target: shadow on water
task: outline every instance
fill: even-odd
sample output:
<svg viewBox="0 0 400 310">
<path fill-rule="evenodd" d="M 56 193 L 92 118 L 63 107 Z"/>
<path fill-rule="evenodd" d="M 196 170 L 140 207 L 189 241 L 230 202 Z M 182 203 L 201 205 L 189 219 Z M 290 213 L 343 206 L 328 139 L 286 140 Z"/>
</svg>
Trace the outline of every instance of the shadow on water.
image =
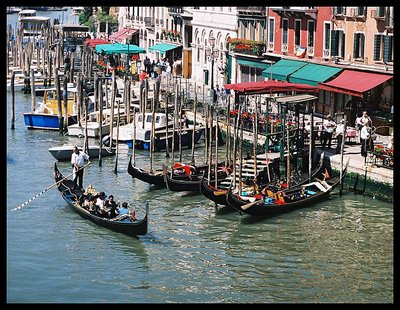
<svg viewBox="0 0 400 310">
<path fill-rule="evenodd" d="M 217 215 L 223 215 L 235 213 L 237 212 L 236 210 L 229 206 L 224 206 L 218 205 L 216 210 L 215 213 Z"/>
</svg>

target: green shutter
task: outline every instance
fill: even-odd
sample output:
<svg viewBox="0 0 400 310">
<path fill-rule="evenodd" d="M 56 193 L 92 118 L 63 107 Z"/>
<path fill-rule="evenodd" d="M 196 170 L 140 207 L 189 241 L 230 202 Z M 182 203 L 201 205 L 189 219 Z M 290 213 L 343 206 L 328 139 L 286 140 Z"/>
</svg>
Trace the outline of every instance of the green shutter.
<svg viewBox="0 0 400 310">
<path fill-rule="evenodd" d="M 227 84 L 230 84 L 231 82 L 231 77 L 232 61 L 232 57 L 228 52 L 227 57 Z"/>
<path fill-rule="evenodd" d="M 354 33 L 354 39 L 353 54 L 353 58 L 359 58 L 359 38 L 358 40 L 359 35 L 358 33 Z"/>
<path fill-rule="evenodd" d="M 380 59 L 380 43 L 381 43 L 380 39 L 380 35 L 375 35 L 374 42 L 374 61 L 379 61 Z"/>
<path fill-rule="evenodd" d="M 342 45 L 341 54 L 344 59 L 345 57 L 345 34 L 346 33 L 342 32 L 343 33 L 342 40 Z"/>
<path fill-rule="evenodd" d="M 364 34 L 360 34 L 361 38 L 361 58 L 364 59 L 364 50 L 365 40 L 365 36 Z"/>
<path fill-rule="evenodd" d="M 337 44 L 336 40 L 337 32 L 336 30 L 332 30 L 331 33 L 331 56 L 337 56 Z"/>
<path fill-rule="evenodd" d="M 384 36 L 383 39 L 384 46 L 383 53 L 383 61 L 385 62 L 389 62 L 389 55 L 391 54 L 390 41 L 390 37 L 388 36 Z"/>
</svg>

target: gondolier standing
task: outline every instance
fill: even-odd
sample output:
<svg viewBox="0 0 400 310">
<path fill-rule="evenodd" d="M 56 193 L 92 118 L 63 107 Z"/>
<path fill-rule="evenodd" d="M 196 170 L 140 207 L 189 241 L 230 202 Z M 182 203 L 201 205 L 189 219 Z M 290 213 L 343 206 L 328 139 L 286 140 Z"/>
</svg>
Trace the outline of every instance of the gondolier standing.
<svg viewBox="0 0 400 310">
<path fill-rule="evenodd" d="M 83 151 L 79 151 L 78 147 L 74 145 L 73 152 L 71 158 L 71 163 L 73 168 L 74 176 L 73 174 L 74 189 L 76 189 L 77 181 L 78 177 L 79 179 L 79 186 L 82 190 L 83 186 L 83 168 L 85 160 L 89 160 L 89 156 L 85 153 Z"/>
</svg>

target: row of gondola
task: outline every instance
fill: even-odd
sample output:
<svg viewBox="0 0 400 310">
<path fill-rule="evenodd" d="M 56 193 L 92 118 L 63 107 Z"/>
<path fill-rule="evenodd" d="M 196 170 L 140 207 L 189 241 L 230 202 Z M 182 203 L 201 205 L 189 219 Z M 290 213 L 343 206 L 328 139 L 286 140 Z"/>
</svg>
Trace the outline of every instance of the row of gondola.
<svg viewBox="0 0 400 310">
<path fill-rule="evenodd" d="M 230 185 L 226 188 L 217 187 L 224 181 L 229 180 L 231 163 L 222 162 L 217 165 L 217 181 L 215 177 L 215 167 L 210 167 L 206 165 L 192 166 L 184 173 L 183 165 L 177 166 L 182 169 L 173 169 L 169 172 L 164 165 L 162 171 L 147 171 L 132 165 L 132 158 L 130 158 L 128 166 L 128 173 L 133 177 L 158 187 L 166 187 L 172 191 L 186 191 L 199 192 L 216 204 L 225 206 L 234 210 L 254 216 L 268 217 L 305 207 L 311 206 L 327 198 L 334 188 L 341 184 L 347 169 L 348 161 L 341 172 L 330 177 L 323 163 L 324 154 L 321 154 L 320 160 L 310 175 L 304 173 L 290 180 L 288 184 L 280 188 L 273 182 L 259 186 L 253 183 L 254 191 L 250 195 L 246 192 L 240 192 L 240 187 L 232 187 L 233 179 L 230 179 Z M 147 233 L 149 205 L 146 203 L 146 212 L 143 219 L 137 220 L 129 215 L 115 218 L 104 218 L 92 213 L 81 205 L 82 195 L 86 194 L 83 188 L 74 189 L 73 181 L 63 176 L 55 163 L 54 168 L 54 175 L 59 191 L 66 202 L 82 217 L 90 220 L 96 224 L 131 236 L 143 235 Z"/>
</svg>

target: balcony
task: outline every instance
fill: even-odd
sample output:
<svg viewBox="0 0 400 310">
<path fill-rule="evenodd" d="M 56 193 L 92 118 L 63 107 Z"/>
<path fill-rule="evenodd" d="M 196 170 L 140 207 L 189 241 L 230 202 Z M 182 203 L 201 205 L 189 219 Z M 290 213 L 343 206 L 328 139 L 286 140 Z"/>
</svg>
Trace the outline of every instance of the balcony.
<svg viewBox="0 0 400 310">
<path fill-rule="evenodd" d="M 254 7 L 248 6 L 250 7 L 237 7 L 237 11 L 239 15 L 246 16 L 250 16 L 248 15 L 255 16 L 266 16 L 266 7 Z"/>
<path fill-rule="evenodd" d="M 242 39 L 235 39 L 237 38 L 228 40 L 229 47 L 229 51 L 231 51 L 235 53 L 243 54 L 255 56 L 262 56 L 262 55 L 265 51 L 265 43 L 261 41 L 257 41 Z"/>
</svg>

